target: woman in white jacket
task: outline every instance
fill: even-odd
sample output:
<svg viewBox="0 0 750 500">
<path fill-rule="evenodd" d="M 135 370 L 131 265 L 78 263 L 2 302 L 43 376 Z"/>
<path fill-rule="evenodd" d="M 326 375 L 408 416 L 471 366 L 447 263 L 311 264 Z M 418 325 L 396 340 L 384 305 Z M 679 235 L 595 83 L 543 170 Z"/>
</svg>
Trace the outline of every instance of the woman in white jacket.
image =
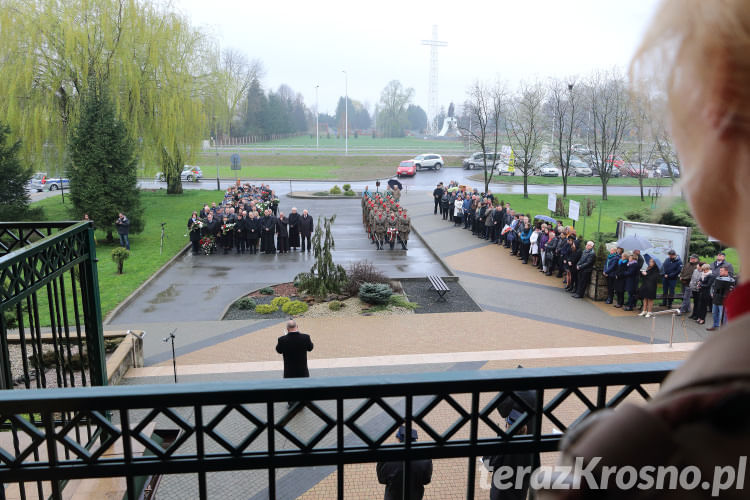
<svg viewBox="0 0 750 500">
<path fill-rule="evenodd" d="M 538 225 L 534 230 L 530 237 L 530 250 L 532 265 L 536 266 L 538 262 L 539 254 L 538 239 L 541 231 Z"/>
<path fill-rule="evenodd" d="M 462 221 L 463 211 L 463 200 L 460 195 L 456 197 L 454 204 L 454 226 L 460 225 Z"/>
</svg>

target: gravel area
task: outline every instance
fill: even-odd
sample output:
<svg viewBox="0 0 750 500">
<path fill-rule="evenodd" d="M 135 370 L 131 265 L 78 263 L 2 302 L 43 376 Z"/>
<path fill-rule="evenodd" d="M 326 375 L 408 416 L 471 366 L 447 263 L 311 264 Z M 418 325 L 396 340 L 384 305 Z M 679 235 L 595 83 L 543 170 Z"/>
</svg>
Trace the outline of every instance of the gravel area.
<svg viewBox="0 0 750 500">
<path fill-rule="evenodd" d="M 260 314 L 255 312 L 254 309 L 244 310 L 233 304 L 222 319 L 225 320 L 263 319 L 287 319 L 288 315 L 281 310 L 280 308 L 275 312 L 267 314 Z M 269 295 L 256 295 L 252 294 L 250 295 L 257 305 L 264 304 L 268 304 L 276 297 Z M 291 296 L 291 300 L 297 300 L 297 296 Z"/>
<path fill-rule="evenodd" d="M 11 343 L 8 345 L 11 368 L 11 372 L 14 382 L 14 389 L 25 389 L 24 379 L 23 362 L 23 352 L 20 344 Z M 55 367 L 49 367 L 45 369 L 46 388 L 54 388 L 58 387 L 57 378 Z M 82 377 L 79 369 L 74 369 L 73 374 L 76 387 L 83 386 Z M 29 365 L 31 383 L 31 387 L 36 389 L 36 370 L 30 366 L 30 360 Z M 42 343 L 42 352 L 45 354 L 54 352 L 54 348 L 52 344 Z M 30 359 L 34 352 L 31 345 L 27 344 L 26 348 L 27 352 L 27 359 Z M 78 346 L 74 344 L 71 348 L 71 355 L 76 355 L 78 352 Z M 65 374 L 67 382 L 67 386 L 70 386 L 70 372 L 66 369 Z M 68 359 L 67 347 L 65 350 L 65 359 Z M 109 359 L 110 353 L 106 353 L 106 358 Z M 87 378 L 87 383 L 91 383 Z"/>
<path fill-rule="evenodd" d="M 457 281 L 455 282 L 447 281 L 446 283 L 450 291 L 445 294 L 445 301 L 440 300 L 437 292 L 433 290 L 428 280 L 406 280 L 401 282 L 405 293 L 411 302 L 416 302 L 421 306 L 414 311 L 418 314 L 423 314 L 457 312 L 478 312 L 482 310 L 474 301 Z"/>
<path fill-rule="evenodd" d="M 343 307 L 337 311 L 331 311 L 329 308 L 329 303 L 323 303 L 312 305 L 307 312 L 299 316 L 304 318 L 319 317 L 346 317 L 366 315 L 371 316 L 386 316 L 395 315 L 414 314 L 414 311 L 407 308 L 395 307 L 391 306 L 388 310 L 368 311 L 367 305 L 355 297 L 342 301 Z"/>
</svg>

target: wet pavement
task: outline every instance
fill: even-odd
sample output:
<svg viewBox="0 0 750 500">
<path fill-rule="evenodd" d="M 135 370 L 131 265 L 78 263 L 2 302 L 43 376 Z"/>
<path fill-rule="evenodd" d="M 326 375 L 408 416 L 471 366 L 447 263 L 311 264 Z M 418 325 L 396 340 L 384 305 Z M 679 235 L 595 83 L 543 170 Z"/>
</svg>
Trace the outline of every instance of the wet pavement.
<svg viewBox="0 0 750 500">
<path fill-rule="evenodd" d="M 207 321 L 220 319 L 227 306 L 242 295 L 265 286 L 292 281 L 298 273 L 309 271 L 314 262 L 313 253 L 291 252 L 287 254 L 264 255 L 240 255 L 233 253 L 222 255 L 220 250 L 218 254 L 208 256 L 187 254 L 177 259 L 174 264 L 147 286 L 141 294 L 110 321 L 111 325 L 156 322 L 187 321 Z M 399 246 L 391 250 L 387 247 L 379 251 L 368 240 L 361 222 L 360 199 L 320 200 L 305 200 L 282 197 L 280 209 L 287 214 L 293 205 L 300 211 L 307 208 L 313 217 L 337 215 L 332 229 L 336 246 L 333 255 L 334 262 L 347 268 L 351 263 L 367 259 L 390 278 L 424 277 L 430 274 L 446 275 L 446 271 L 418 237 L 412 232 L 408 245 L 408 251 L 401 250 Z"/>
</svg>

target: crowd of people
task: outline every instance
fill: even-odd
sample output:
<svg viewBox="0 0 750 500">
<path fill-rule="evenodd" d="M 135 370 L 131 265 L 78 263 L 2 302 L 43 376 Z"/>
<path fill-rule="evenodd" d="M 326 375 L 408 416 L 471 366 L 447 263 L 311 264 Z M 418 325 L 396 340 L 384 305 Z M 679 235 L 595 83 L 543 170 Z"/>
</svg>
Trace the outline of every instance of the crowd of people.
<svg viewBox="0 0 750 500">
<path fill-rule="evenodd" d="M 468 231 L 479 238 L 506 248 L 524 264 L 530 264 L 546 275 L 560 278 L 566 290 L 575 298 L 584 298 L 596 263 L 596 257 L 593 241 L 584 242 L 573 227 L 563 225 L 561 221 L 545 216 L 535 218 L 516 212 L 508 202 L 498 201 L 492 193 L 480 193 L 477 189 L 460 186 L 453 181 L 446 185 L 441 183 L 433 190 L 434 214 Z M 680 312 L 686 314 L 692 311 L 690 318 L 704 325 L 707 312 L 712 312 L 713 324 L 707 329 L 712 332 L 726 322 L 723 306 L 724 299 L 735 284 L 734 270 L 722 251 L 711 264 L 700 262 L 697 255 L 691 255 L 688 264 L 684 265 L 674 249 L 668 252 L 668 257 L 662 264 L 637 249 L 626 252 L 623 248 L 613 247 L 601 267 L 607 280 L 607 303 L 627 311 L 640 310 L 639 316 L 651 317 L 658 294 L 658 285 L 662 283 L 661 306 L 670 309 L 675 299 L 682 299 Z M 675 295 L 678 281 L 682 284 L 682 295 Z"/>
<path fill-rule="evenodd" d="M 193 254 L 203 254 L 207 255 L 221 251 L 226 254 L 233 251 L 238 254 L 277 253 L 286 253 L 297 250 L 311 252 L 311 238 L 314 227 L 312 216 L 305 209 L 300 213 L 293 207 L 288 215 L 278 210 L 279 200 L 269 186 L 244 184 L 237 180 L 236 184 L 226 190 L 223 200 L 219 204 L 215 202 L 206 205 L 199 211 L 193 212 L 187 223 L 187 227 Z"/>
<path fill-rule="evenodd" d="M 399 198 L 400 192 L 397 187 L 389 190 L 383 195 L 379 193 L 374 194 L 369 191 L 369 187 L 365 187 L 361 200 L 363 225 L 370 241 L 375 244 L 378 250 L 383 249 L 386 243 L 389 245 L 390 249 L 394 249 L 396 242 L 400 244 L 403 250 L 408 250 L 407 244 L 411 228 L 411 223 L 406 208 L 399 205 Z"/>
</svg>

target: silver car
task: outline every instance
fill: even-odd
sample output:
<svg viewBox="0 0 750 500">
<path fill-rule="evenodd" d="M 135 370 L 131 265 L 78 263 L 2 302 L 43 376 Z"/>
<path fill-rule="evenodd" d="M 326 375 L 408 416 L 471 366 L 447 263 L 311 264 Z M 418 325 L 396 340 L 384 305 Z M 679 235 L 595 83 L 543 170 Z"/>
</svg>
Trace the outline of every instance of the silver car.
<svg viewBox="0 0 750 500">
<path fill-rule="evenodd" d="M 574 160 L 570 160 L 569 167 L 569 174 L 573 174 L 573 176 L 592 176 L 593 172 L 589 165 L 582 161 L 577 159 L 572 159 Z"/>
<path fill-rule="evenodd" d="M 443 160 L 441 156 L 436 154 L 425 154 L 416 156 L 413 160 L 417 170 L 427 169 L 440 170 L 444 164 Z"/>
<path fill-rule="evenodd" d="M 197 182 L 201 179 L 203 175 L 200 167 L 196 166 L 185 165 L 181 173 L 180 177 L 182 182 Z M 155 177 L 155 182 L 167 182 L 163 172 L 158 172 Z"/>
</svg>

